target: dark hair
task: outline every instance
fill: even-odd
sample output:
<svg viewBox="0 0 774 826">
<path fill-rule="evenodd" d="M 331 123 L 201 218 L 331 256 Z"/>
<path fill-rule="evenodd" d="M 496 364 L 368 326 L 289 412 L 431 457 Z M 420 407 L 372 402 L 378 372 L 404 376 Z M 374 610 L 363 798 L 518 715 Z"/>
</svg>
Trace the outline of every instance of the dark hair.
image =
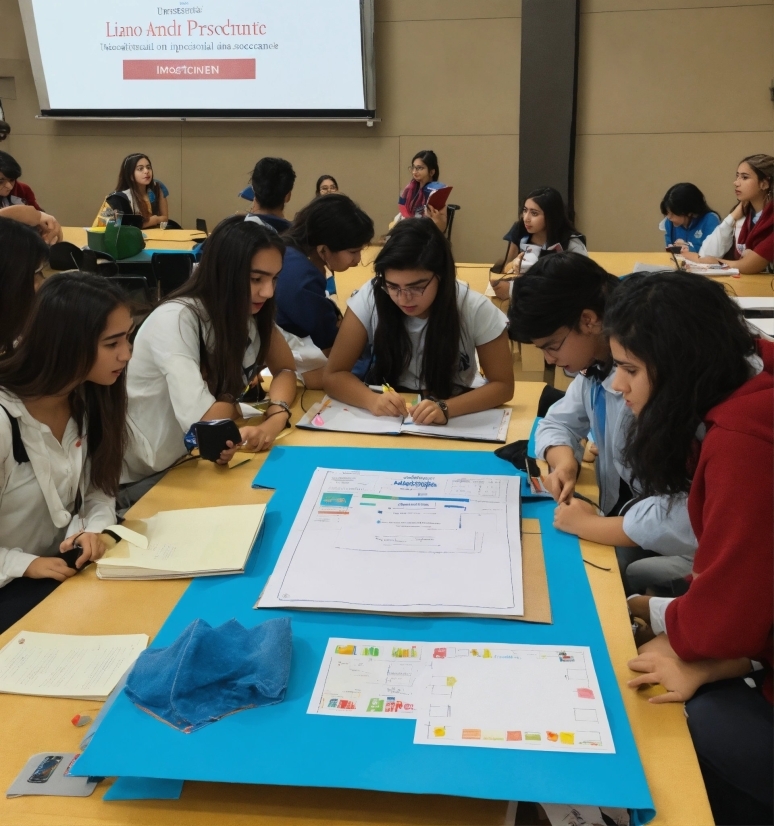
<svg viewBox="0 0 774 826">
<path fill-rule="evenodd" d="M 545 217 L 546 247 L 550 247 L 558 243 L 566 252 L 571 237 L 580 235 L 567 214 L 567 209 L 560 192 L 553 187 L 540 187 L 530 192 L 524 199 L 521 212 L 515 230 L 516 246 L 524 236 L 529 234 L 525 227 L 522 214 L 527 200 L 532 199 L 543 212 Z"/>
<path fill-rule="evenodd" d="M 324 174 L 318 178 L 315 187 L 315 196 L 320 195 L 320 188 L 323 181 L 328 180 L 332 180 L 338 191 L 338 184 L 336 179 L 332 175 Z"/>
<path fill-rule="evenodd" d="M 764 203 L 770 202 L 774 196 L 774 157 L 766 154 L 755 154 L 744 158 L 739 163 L 747 163 L 751 168 L 760 182 L 767 181 L 769 185 L 764 198 Z M 748 203 L 745 208 L 745 212 L 748 213 L 752 210 L 752 206 Z"/>
<path fill-rule="evenodd" d="M 371 280 L 377 316 L 373 345 L 377 378 L 397 387 L 401 376 L 411 361 L 411 344 L 405 323 L 405 315 L 383 288 L 387 270 L 425 270 L 433 273 L 438 279 L 438 292 L 431 306 L 424 337 L 424 345 L 420 378 L 422 386 L 418 388 L 440 398 L 447 398 L 454 394 L 454 381 L 460 356 L 461 321 L 457 300 L 457 286 L 455 265 L 448 241 L 430 218 L 412 218 L 401 221 L 392 229 L 387 241 L 374 262 L 375 279 Z"/>
<path fill-rule="evenodd" d="M 412 163 L 418 159 L 423 161 L 428 168 L 428 170 L 434 170 L 431 179 L 433 181 L 438 181 L 439 177 L 439 166 L 438 159 L 435 152 L 432 150 L 422 150 L 417 152 L 412 159 Z"/>
<path fill-rule="evenodd" d="M 283 256 L 286 247 L 276 232 L 237 214 L 221 221 L 207 239 L 201 261 L 189 280 L 164 300 L 198 299 L 204 310 L 199 322 L 208 320 L 211 325 L 214 343 L 211 351 L 200 347 L 200 365 L 210 392 L 219 400 L 234 401 L 241 393 L 244 386 L 242 364 L 246 347 L 251 306 L 251 263 L 255 254 L 265 249 L 275 249 Z M 275 301 L 272 296 L 254 317 L 260 339 L 260 347 L 257 359 L 259 365 L 264 364 L 270 345 L 274 324 Z"/>
<path fill-rule="evenodd" d="M 666 216 L 668 212 L 681 217 L 690 216 L 701 217 L 713 211 L 707 204 L 705 197 L 699 188 L 691 183 L 684 182 L 673 185 L 667 191 L 660 205 L 661 214 Z"/>
<path fill-rule="evenodd" d="M 150 215 L 160 215 L 160 201 L 162 194 L 159 182 L 153 177 L 146 190 L 154 192 L 155 199 L 150 205 L 150 212 L 148 208 L 149 199 L 140 191 L 134 175 L 138 163 L 143 159 L 147 160 L 152 169 L 152 163 L 147 155 L 143 153 L 134 153 L 127 156 L 122 162 L 116 186 L 116 192 L 130 190 L 144 220 L 147 221 Z"/>
<path fill-rule="evenodd" d="M 14 220 L 0 217 L 0 358 L 10 355 L 23 326 L 28 317 L 35 297 L 34 274 L 39 267 L 48 260 L 49 248 L 37 231 Z"/>
<path fill-rule="evenodd" d="M 10 124 L 5 121 L 0 119 L 0 140 L 3 140 L 12 132 Z"/>
<path fill-rule="evenodd" d="M 22 169 L 16 160 L 8 153 L 0 151 L 0 172 L 10 181 L 15 181 L 21 177 L 22 173 Z"/>
<path fill-rule="evenodd" d="M 696 449 L 696 431 L 708 411 L 748 380 L 750 373 L 747 358 L 755 353 L 755 343 L 740 308 L 724 291 L 723 287 L 703 276 L 680 272 L 668 271 L 656 273 L 639 273 L 627 277 L 609 301 L 605 318 L 605 332 L 624 348 L 646 364 L 652 394 L 628 433 L 622 461 L 631 468 L 644 496 L 667 495 L 688 491 Z"/>
<path fill-rule="evenodd" d="M 564 326 L 577 331 L 583 310 L 592 310 L 601 318 L 605 316 L 607 300 L 618 285 L 620 280 L 606 272 L 603 268 L 589 257 L 573 252 L 558 252 L 541 258 L 525 274 L 515 279 L 509 310 L 509 336 L 514 340 L 527 343 L 539 338 L 547 338 Z"/>
<path fill-rule="evenodd" d="M 293 190 L 296 174 L 291 164 L 286 160 L 280 158 L 264 157 L 256 163 L 252 173 L 251 183 L 255 199 L 260 206 L 267 209 L 276 209 L 282 207 L 288 194 Z"/>
<path fill-rule="evenodd" d="M 374 225 L 372 219 L 348 196 L 338 193 L 333 193 L 323 198 L 315 198 L 296 214 L 291 226 L 282 235 L 288 243 L 308 256 L 318 245 L 324 245 L 334 252 L 362 247 L 370 242 L 374 233 Z"/>
<path fill-rule="evenodd" d="M 117 493 L 127 438 L 125 429 L 127 401 L 125 370 L 111 386 L 98 385 L 85 380 L 97 358 L 100 337 L 106 328 L 108 316 L 117 308 L 127 303 L 125 293 L 112 281 L 105 277 L 69 271 L 50 276 L 41 286 L 17 347 L 10 357 L 0 362 L 0 386 L 24 400 L 60 394 L 75 384 L 69 396 L 71 410 L 81 436 L 86 435 L 87 458 L 90 463 L 90 482 L 111 497 Z"/>
</svg>

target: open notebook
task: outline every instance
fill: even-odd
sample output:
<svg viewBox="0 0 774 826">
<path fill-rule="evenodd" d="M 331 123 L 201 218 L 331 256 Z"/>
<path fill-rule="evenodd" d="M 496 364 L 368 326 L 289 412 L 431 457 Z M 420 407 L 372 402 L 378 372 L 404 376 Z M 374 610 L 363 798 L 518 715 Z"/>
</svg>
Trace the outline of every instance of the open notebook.
<svg viewBox="0 0 774 826">
<path fill-rule="evenodd" d="M 121 537 L 120 541 L 97 562 L 97 576 L 101 579 L 130 579 L 134 580 L 163 579 L 242 573 L 264 519 L 266 505 L 256 504 L 164 511 L 146 520 L 137 520 L 109 528 L 111 532 Z"/>
<path fill-rule="evenodd" d="M 315 430 L 398 436 L 402 434 L 461 440 L 505 443 L 511 416 L 511 409 L 494 409 L 454 417 L 445 425 L 416 425 L 407 417 L 376 417 L 367 410 L 348 405 L 325 396 L 322 401 L 312 406 L 296 426 L 300 428 Z"/>
</svg>

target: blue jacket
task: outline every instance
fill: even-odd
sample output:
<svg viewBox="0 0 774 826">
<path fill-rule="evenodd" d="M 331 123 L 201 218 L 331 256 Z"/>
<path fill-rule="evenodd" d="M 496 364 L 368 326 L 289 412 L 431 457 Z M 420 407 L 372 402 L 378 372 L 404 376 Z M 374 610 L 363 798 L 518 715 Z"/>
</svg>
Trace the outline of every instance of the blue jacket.
<svg viewBox="0 0 774 826">
<path fill-rule="evenodd" d="M 664 231 L 665 246 L 671 245 L 677 240 L 683 240 L 688 244 L 691 251 L 698 253 L 703 242 L 714 230 L 720 223 L 719 217 L 713 212 L 709 212 L 704 215 L 693 219 L 687 227 L 675 227 L 671 221 L 664 218 L 659 227 Z"/>
</svg>

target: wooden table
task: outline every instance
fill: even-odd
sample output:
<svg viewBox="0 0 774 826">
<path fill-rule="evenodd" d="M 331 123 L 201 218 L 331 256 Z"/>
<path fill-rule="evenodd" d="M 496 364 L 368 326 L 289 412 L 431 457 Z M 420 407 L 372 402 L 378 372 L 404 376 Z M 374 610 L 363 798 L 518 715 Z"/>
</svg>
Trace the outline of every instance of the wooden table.
<svg viewBox="0 0 774 826">
<path fill-rule="evenodd" d="M 157 228 L 141 230 L 146 236 L 146 247 L 155 251 L 160 250 L 178 251 L 192 249 L 196 242 L 184 238 L 184 234 L 201 235 L 194 230 L 184 230 L 180 231 L 172 230 L 161 230 Z M 79 247 L 87 246 L 87 229 L 83 227 L 63 227 L 63 240 L 74 244 Z M 168 234 L 167 240 L 163 237 Z"/>
<path fill-rule="evenodd" d="M 0 823 L 16 826 L 76 826 L 150 824 L 193 826 L 260 824 L 283 826 L 294 824 L 442 824 L 446 825 L 504 824 L 507 804 L 495 801 L 329 789 L 233 785 L 187 782 L 180 801 L 102 802 L 107 783 L 100 784 L 91 798 L 26 797 L 12 800 L 0 799 Z M 658 814 L 655 825 L 711 824 L 711 816 L 681 704 L 651 706 L 646 694 L 632 692 L 624 684 L 631 676 L 625 663 L 636 654 L 613 548 L 582 542 L 583 557 L 611 570 L 587 569 L 609 651 Z M 107 582 L 97 580 L 93 566 L 65 583 L 0 639 L 0 647 L 21 630 L 89 634 L 146 633 L 153 638 L 185 589 L 187 581 Z M 98 704 L 72 700 L 0 695 L 0 718 L 3 722 L 0 756 L 0 789 L 7 788 L 30 755 L 48 750 L 76 750 L 84 730 L 74 728 L 69 721 L 77 713 L 97 714 Z M 267 454 L 261 454 L 233 470 L 196 459 L 167 474 L 133 509 L 130 516 L 145 518 L 165 509 L 266 502 L 272 493 L 249 487 Z M 491 450 L 491 445 L 415 437 L 402 439 L 293 430 L 280 445 L 395 447 L 414 449 Z M 535 382 L 518 382 L 513 400 L 508 441 L 528 437 L 543 384 Z M 593 487 L 593 468 L 583 468 L 581 483 Z M 308 408 L 322 393 L 307 390 L 303 405 Z M 293 419 L 297 422 L 300 412 L 300 394 L 295 403 Z"/>
</svg>

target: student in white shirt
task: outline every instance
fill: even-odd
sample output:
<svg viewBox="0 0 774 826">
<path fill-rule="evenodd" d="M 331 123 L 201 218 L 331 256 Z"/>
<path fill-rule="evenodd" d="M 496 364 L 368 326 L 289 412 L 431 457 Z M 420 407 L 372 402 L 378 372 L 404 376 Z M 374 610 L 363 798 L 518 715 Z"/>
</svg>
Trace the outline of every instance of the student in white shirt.
<svg viewBox="0 0 774 826">
<path fill-rule="evenodd" d="M 240 410 L 240 399 L 266 364 L 273 376 L 270 395 L 272 402 L 261 425 L 240 427 L 243 446 L 256 452 L 268 448 L 290 419 L 289 407 L 295 398 L 296 383 L 292 353 L 274 323 L 274 288 L 283 263 L 284 243 L 275 232 L 239 215 L 222 220 L 207 240 L 201 262 L 190 279 L 150 314 L 136 336 L 132 365 L 128 377 L 130 439 L 122 482 L 134 482 L 166 469 L 187 453 L 184 438 L 194 422 L 237 417 L 253 409 Z M 219 459 L 223 464 L 232 457 L 236 447 L 230 443 Z"/>
<path fill-rule="evenodd" d="M 452 417 L 496 407 L 512 399 L 514 385 L 505 316 L 489 300 L 456 280 L 455 267 L 448 241 L 430 218 L 411 218 L 396 224 L 374 263 L 375 278 L 351 298 L 324 373 L 324 388 L 332 397 L 371 411 L 375 415 L 411 415 L 415 423 L 443 425 Z M 373 346 L 373 360 L 368 381 L 392 388 L 383 393 L 373 393 L 350 372 L 367 343 Z M 398 390 L 418 392 L 424 397 L 417 405 L 408 408 Z M 482 382 L 477 369 L 477 359 L 487 381 Z"/>
<path fill-rule="evenodd" d="M 56 586 L 51 583 L 42 589 L 21 580 L 44 579 L 60 582 L 77 573 L 58 554 L 78 546 L 82 549 L 75 564 L 78 568 L 102 556 L 106 547 L 100 531 L 115 523 L 114 496 L 118 488 L 125 438 L 126 392 L 125 367 L 131 356 L 129 337 L 133 323 L 122 291 L 107 278 L 77 273 L 52 275 L 41 287 L 28 322 L 12 355 L 0 361 L 0 628 L 4 630 Z"/>
<path fill-rule="evenodd" d="M 520 218 L 502 239 L 509 242 L 502 272 L 504 279 L 491 279 L 490 283 L 496 296 L 501 299 L 510 299 L 512 277 L 526 272 L 544 255 L 554 252 L 568 251 L 588 255 L 584 237 L 574 226 L 568 215 L 566 206 L 559 191 L 551 187 L 541 187 L 528 194 L 523 203 Z"/>
</svg>

